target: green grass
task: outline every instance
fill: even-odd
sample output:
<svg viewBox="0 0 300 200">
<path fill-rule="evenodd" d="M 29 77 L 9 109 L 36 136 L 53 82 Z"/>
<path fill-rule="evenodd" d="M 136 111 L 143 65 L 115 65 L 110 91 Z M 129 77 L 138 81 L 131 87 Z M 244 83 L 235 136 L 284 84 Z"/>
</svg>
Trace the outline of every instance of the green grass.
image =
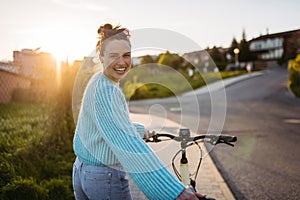
<svg viewBox="0 0 300 200">
<path fill-rule="evenodd" d="M 68 123 L 61 108 L 46 104 L 30 103 L 12 103 L 8 104 L 0 104 L 0 195 L 0 199 L 9 199 L 21 189 L 24 193 L 23 199 L 31 199 L 32 195 L 37 197 L 37 192 L 46 199 L 51 195 L 48 187 L 60 188 L 66 192 L 62 194 L 60 199 L 72 199 L 71 178 L 72 165 L 74 160 L 74 155 L 72 149 L 72 141 L 69 136 L 74 134 L 67 127 Z M 42 188 L 42 190 L 37 190 L 37 188 Z M 68 193 L 68 197 L 66 197 L 65 193 Z"/>
<path fill-rule="evenodd" d="M 29 103 L 12 103 L 10 104 L 0 104 L 0 126 L 0 153 L 4 151 L 8 153 L 15 152 L 20 149 L 25 147 L 31 142 L 35 140 L 40 140 L 45 134 L 45 128 L 49 120 L 49 108 L 45 105 L 41 104 Z"/>
</svg>

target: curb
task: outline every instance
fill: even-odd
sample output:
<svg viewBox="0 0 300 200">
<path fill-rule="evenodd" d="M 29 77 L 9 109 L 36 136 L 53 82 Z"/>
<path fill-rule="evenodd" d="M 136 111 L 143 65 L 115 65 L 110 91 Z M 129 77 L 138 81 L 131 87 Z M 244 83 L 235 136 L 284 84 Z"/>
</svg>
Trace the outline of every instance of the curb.
<svg viewBox="0 0 300 200">
<path fill-rule="evenodd" d="M 236 83 L 247 79 L 252 78 L 263 75 L 265 73 L 261 72 L 253 72 L 251 73 L 233 77 L 231 78 L 222 79 L 218 81 L 214 82 L 193 91 L 185 93 L 182 96 L 196 95 L 203 94 L 216 91 L 220 89 L 224 89 Z"/>
</svg>

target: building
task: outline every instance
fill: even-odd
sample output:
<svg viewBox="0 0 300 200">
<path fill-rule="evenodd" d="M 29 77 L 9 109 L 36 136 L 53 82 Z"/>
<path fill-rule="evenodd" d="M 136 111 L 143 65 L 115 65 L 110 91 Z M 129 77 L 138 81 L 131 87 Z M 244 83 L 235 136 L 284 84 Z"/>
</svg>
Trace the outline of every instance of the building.
<svg viewBox="0 0 300 200">
<path fill-rule="evenodd" d="M 277 66 L 282 64 L 286 64 L 288 60 L 296 57 L 297 52 L 300 48 L 300 29 L 289 31 L 283 32 L 263 35 L 253 39 L 249 41 L 250 45 L 249 46 L 250 51 L 255 53 L 257 58 L 254 64 L 256 69 L 262 69 L 273 66 Z"/>
<path fill-rule="evenodd" d="M 43 52 L 39 52 L 39 48 L 35 49 L 23 49 L 20 51 L 14 51 L 13 54 L 13 63 L 18 66 L 19 66 L 20 70 L 20 74 L 22 74 L 25 76 L 31 77 L 35 79 L 51 79 L 55 78 L 56 74 L 56 70 L 57 66 L 55 58 L 49 53 Z"/>
<path fill-rule="evenodd" d="M 185 60 L 186 61 L 193 65 L 197 70 L 197 71 L 206 73 L 207 72 L 214 72 L 218 71 L 217 65 L 215 63 L 211 55 L 213 49 L 206 49 L 204 50 L 196 51 L 183 54 L 183 56 L 182 56 Z M 226 49 L 222 48 L 216 48 L 219 54 L 224 54 L 225 56 Z"/>
<path fill-rule="evenodd" d="M 56 87 L 56 61 L 53 56 L 49 53 L 39 52 L 39 49 L 23 49 L 20 51 L 13 51 L 13 62 L 0 62 L 0 103 L 8 103 L 12 101 L 41 101 L 45 99 L 54 94 Z"/>
</svg>

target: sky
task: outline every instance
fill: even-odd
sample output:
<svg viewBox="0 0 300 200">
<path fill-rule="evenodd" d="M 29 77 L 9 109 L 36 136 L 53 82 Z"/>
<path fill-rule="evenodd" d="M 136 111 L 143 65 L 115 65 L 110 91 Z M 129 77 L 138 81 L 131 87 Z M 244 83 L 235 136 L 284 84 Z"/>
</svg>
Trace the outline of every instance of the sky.
<svg viewBox="0 0 300 200">
<path fill-rule="evenodd" d="M 35 0 L 0 0 L 0 25 L 1 29 L 0 36 L 0 61 L 12 60 L 13 51 L 27 48 L 32 49 L 41 48 L 40 51 L 52 53 L 59 60 L 69 60 L 82 59 L 93 51 L 97 42 L 97 30 L 100 25 L 108 22 L 121 25 L 131 30 L 137 30 L 147 28 L 164 29 L 178 33 L 192 40 L 202 48 L 217 46 L 229 47 L 233 38 L 241 40 L 243 30 L 245 31 L 247 40 L 269 33 L 275 33 L 298 29 L 300 28 L 300 1 L 296 0 L 225 0 L 156 0 L 147 1 L 139 0 Z"/>
</svg>

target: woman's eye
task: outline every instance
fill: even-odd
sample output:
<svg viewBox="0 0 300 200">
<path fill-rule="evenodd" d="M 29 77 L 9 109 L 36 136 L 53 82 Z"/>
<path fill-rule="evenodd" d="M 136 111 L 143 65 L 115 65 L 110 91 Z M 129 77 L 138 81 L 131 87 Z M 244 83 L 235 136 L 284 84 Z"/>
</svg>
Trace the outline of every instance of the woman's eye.
<svg viewBox="0 0 300 200">
<path fill-rule="evenodd" d="M 118 58 L 118 55 L 111 55 L 110 58 L 114 59 Z"/>
</svg>

